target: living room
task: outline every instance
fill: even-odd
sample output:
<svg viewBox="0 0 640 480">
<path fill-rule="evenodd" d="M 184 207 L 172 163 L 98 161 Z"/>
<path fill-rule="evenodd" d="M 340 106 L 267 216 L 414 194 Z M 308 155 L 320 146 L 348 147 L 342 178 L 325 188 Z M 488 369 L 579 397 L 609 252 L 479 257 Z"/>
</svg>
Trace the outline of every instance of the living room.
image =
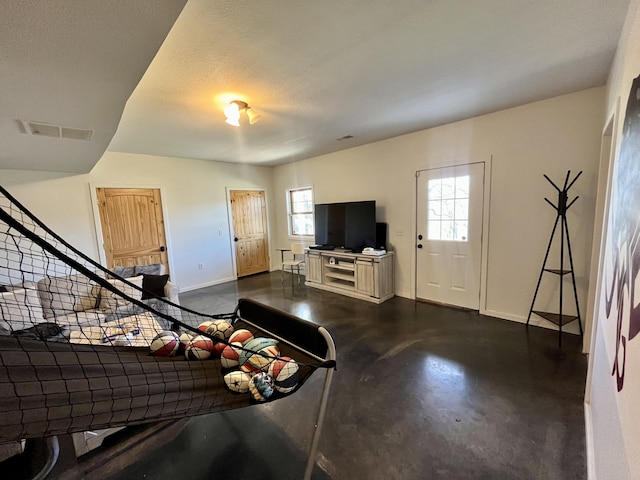
<svg viewBox="0 0 640 480">
<path fill-rule="evenodd" d="M 227 193 L 228 188 L 262 189 L 266 192 L 271 270 L 279 269 L 279 256 L 275 248 L 289 245 L 286 190 L 312 186 L 315 203 L 376 199 L 378 220 L 388 224 L 388 244 L 395 254 L 395 295 L 415 299 L 415 252 L 416 172 L 438 166 L 484 161 L 490 187 L 490 202 L 485 207 L 489 228 L 486 236 L 480 313 L 517 322 L 525 322 L 555 213 L 543 199 L 556 197 L 543 175 L 561 184 L 568 170 L 583 173 L 570 192 L 579 198 L 567 217 L 572 235 L 579 301 L 584 313 L 597 278 L 605 269 L 593 270 L 593 238 L 600 238 L 598 215 L 606 205 L 597 196 L 603 177 L 601 167 L 603 135 L 608 119 L 615 118 L 614 139 L 619 131 L 631 81 L 640 72 L 638 2 L 632 0 L 607 83 L 377 141 L 276 166 L 251 165 L 106 150 L 89 173 L 3 168 L 1 184 L 68 242 L 95 259 L 101 256 L 91 191 L 98 187 L 150 187 L 162 189 L 172 279 L 184 292 L 236 280 Z M 592 478 L 630 478 L 639 471 L 637 422 L 631 417 L 633 396 L 640 388 L 632 378 L 621 394 L 612 384 L 609 368 L 595 370 L 592 363 L 588 387 L 600 401 L 587 417 Z M 601 342 L 598 361 L 611 363 L 612 354 Z M 607 454 L 606 442 L 619 446 L 619 459 Z M 585 317 L 585 331 L 604 327 Z M 583 351 L 589 352 L 594 344 L 587 334 Z M 601 474 L 609 468 L 621 474 L 615 477 Z M 637 358 L 639 352 L 629 349 L 626 357 Z M 546 301 L 551 302 L 553 292 L 549 292 Z M 605 334 L 594 335 L 602 342 Z M 614 425 L 612 433 L 606 422 Z"/>
</svg>

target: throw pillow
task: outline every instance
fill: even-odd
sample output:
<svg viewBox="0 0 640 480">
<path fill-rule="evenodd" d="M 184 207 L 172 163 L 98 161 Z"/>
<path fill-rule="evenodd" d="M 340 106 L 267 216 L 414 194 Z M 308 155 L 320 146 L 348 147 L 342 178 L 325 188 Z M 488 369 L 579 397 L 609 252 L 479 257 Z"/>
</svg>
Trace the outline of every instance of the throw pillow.
<svg viewBox="0 0 640 480">
<path fill-rule="evenodd" d="M 134 276 L 134 267 L 115 266 L 113 270 L 113 273 L 123 278 L 129 278 Z"/>
<path fill-rule="evenodd" d="M 143 300 L 151 298 L 160 297 L 164 297 L 164 288 L 168 280 L 169 276 L 168 274 L 162 275 L 155 275 L 143 274 L 142 289 L 143 287 L 142 298 Z"/>
<path fill-rule="evenodd" d="M 153 275 L 159 275 L 163 274 L 163 265 L 159 263 L 155 264 L 145 265 L 136 265 L 134 268 L 134 275 L 140 275 L 144 274 Z"/>
<path fill-rule="evenodd" d="M 135 306 L 123 297 L 105 288 L 101 288 L 101 293 L 100 298 L 99 309 L 104 311 L 113 313 L 119 311 L 123 313 L 128 309 L 133 309 Z M 141 300 L 142 290 L 141 291 L 143 277 L 141 276 L 126 278 L 126 280 L 139 288 L 135 288 L 118 279 L 108 279 L 107 281 L 110 283 L 125 295 L 135 300 Z"/>
<path fill-rule="evenodd" d="M 25 329 L 39 323 L 43 322 L 44 318 L 39 296 L 35 289 L 28 289 L 16 288 L 11 291 L 0 293 L 0 327 L 4 328 L 11 331 Z"/>
</svg>

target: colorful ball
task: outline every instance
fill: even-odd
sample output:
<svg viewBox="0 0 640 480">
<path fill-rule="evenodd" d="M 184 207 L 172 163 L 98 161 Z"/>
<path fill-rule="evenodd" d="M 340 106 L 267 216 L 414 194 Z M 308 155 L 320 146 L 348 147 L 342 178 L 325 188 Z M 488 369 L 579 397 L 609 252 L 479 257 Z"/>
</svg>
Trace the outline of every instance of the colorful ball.
<svg viewBox="0 0 640 480">
<path fill-rule="evenodd" d="M 299 380 L 299 367 L 296 361 L 288 357 L 282 357 L 275 360 L 270 364 L 268 373 L 274 378 L 274 386 L 276 390 L 282 393 L 288 393 L 295 389 Z"/>
<path fill-rule="evenodd" d="M 212 353 L 214 345 L 212 340 L 207 337 L 202 335 L 198 335 L 191 340 L 185 347 L 185 357 L 190 360 L 204 360 L 210 357 Z"/>
<path fill-rule="evenodd" d="M 237 370 L 225 374 L 224 381 L 229 389 L 235 392 L 241 393 L 245 393 L 249 391 L 249 384 L 251 380 L 251 376 L 245 372 Z"/>
<path fill-rule="evenodd" d="M 275 340 L 270 338 L 262 337 L 258 337 L 248 341 L 243 345 L 244 349 L 240 354 L 239 363 L 241 366 L 247 362 L 250 356 L 264 348 L 270 346 L 274 346 L 279 343 Z"/>
<path fill-rule="evenodd" d="M 273 393 L 274 389 L 273 379 L 268 373 L 261 372 L 251 377 L 249 384 L 249 390 L 255 400 L 260 401 L 264 401 L 270 397 Z"/>
<path fill-rule="evenodd" d="M 249 341 L 254 339 L 254 335 L 250 331 L 246 329 L 239 329 L 234 331 L 232 335 L 230 336 L 229 341 L 231 343 L 236 342 L 240 342 L 243 346 Z"/>
<path fill-rule="evenodd" d="M 228 321 L 224 320 L 216 320 L 209 325 L 206 330 L 207 334 L 217 338 L 220 340 L 228 340 L 234 332 L 234 327 Z"/>
<path fill-rule="evenodd" d="M 239 360 L 241 350 L 234 347 L 242 347 L 242 345 L 238 342 L 225 346 L 221 354 L 221 363 L 224 368 L 230 368 L 238 366 L 238 358 Z"/>
<path fill-rule="evenodd" d="M 150 345 L 151 353 L 156 356 L 162 356 L 166 357 L 175 355 L 179 349 L 180 341 L 178 334 L 172 331 L 163 331 L 154 337 Z"/>
<path fill-rule="evenodd" d="M 249 373 L 253 373 L 261 371 L 264 372 L 268 372 L 269 366 L 276 358 L 280 356 L 280 351 L 278 347 L 274 345 L 270 345 L 259 350 L 248 357 L 246 361 L 240 365 L 242 370 Z"/>
</svg>

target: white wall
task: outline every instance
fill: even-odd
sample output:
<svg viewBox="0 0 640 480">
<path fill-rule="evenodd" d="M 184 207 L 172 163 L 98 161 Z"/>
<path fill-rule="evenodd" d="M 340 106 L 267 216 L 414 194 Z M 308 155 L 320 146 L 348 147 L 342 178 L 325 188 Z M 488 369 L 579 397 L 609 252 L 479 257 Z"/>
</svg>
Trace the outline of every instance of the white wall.
<svg viewBox="0 0 640 480">
<path fill-rule="evenodd" d="M 273 169 L 267 168 L 187 159 L 107 152 L 88 175 L 59 178 L 54 174 L 30 172 L 6 171 L 1 172 L 3 186 L 57 233 L 92 258 L 99 261 L 98 242 L 96 238 L 94 216 L 91 201 L 90 187 L 103 186 L 137 186 L 161 188 L 173 281 L 184 291 L 234 279 L 232 245 L 228 222 L 226 188 L 260 188 L 266 191 L 268 206 L 268 219 L 275 218 L 270 200 Z M 198 264 L 203 264 L 203 270 L 198 269 Z"/>
<path fill-rule="evenodd" d="M 640 478 L 640 417 L 638 413 L 638 400 L 640 396 L 640 340 L 634 339 L 626 342 L 626 370 L 623 390 L 617 392 L 616 377 L 611 374 L 616 356 L 615 350 L 617 322 L 606 318 L 601 292 L 597 292 L 595 312 L 598 317 L 594 332 L 588 374 L 586 404 L 587 442 L 589 465 L 589 478 L 605 480 L 611 479 L 620 480 Z M 620 115 L 617 131 L 617 148 L 622 140 L 622 127 L 627 99 L 633 79 L 640 74 L 640 0 L 632 0 L 607 86 L 607 99 L 608 111 L 613 111 L 616 103 L 620 98 Z M 599 265 L 600 280 L 605 277 L 605 265 Z"/>
<path fill-rule="evenodd" d="M 485 313 L 525 322 L 556 213 L 544 200 L 544 196 L 556 203 L 558 194 L 544 178 L 544 173 L 557 183 L 563 184 L 567 170 L 584 172 L 569 193 L 580 197 L 568 214 L 581 309 L 585 307 L 597 180 L 600 134 L 604 108 L 605 88 L 601 87 L 570 94 L 435 128 L 275 168 L 274 187 L 277 217 L 275 242 L 282 245 L 288 244 L 285 193 L 286 188 L 313 185 L 316 203 L 376 199 L 378 220 L 389 223 L 389 243 L 396 252 L 395 275 L 396 294 L 414 299 L 415 284 L 415 171 L 443 163 L 492 161 L 490 228 L 485 238 L 489 242 Z M 557 283 L 552 280 L 541 291 L 536 307 L 557 309 Z M 567 312 L 573 304 L 571 290 L 567 290 Z"/>
</svg>

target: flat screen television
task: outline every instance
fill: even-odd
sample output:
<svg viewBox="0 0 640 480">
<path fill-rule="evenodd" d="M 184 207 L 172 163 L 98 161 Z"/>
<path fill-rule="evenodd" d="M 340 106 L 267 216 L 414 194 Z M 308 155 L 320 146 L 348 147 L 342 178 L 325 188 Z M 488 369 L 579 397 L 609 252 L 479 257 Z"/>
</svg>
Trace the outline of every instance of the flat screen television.
<svg viewBox="0 0 640 480">
<path fill-rule="evenodd" d="M 314 209 L 315 213 L 315 244 L 343 248 L 357 252 L 366 247 L 376 247 L 376 205 L 374 200 L 369 201 L 349 202 L 322 204 L 316 204 Z"/>
</svg>

